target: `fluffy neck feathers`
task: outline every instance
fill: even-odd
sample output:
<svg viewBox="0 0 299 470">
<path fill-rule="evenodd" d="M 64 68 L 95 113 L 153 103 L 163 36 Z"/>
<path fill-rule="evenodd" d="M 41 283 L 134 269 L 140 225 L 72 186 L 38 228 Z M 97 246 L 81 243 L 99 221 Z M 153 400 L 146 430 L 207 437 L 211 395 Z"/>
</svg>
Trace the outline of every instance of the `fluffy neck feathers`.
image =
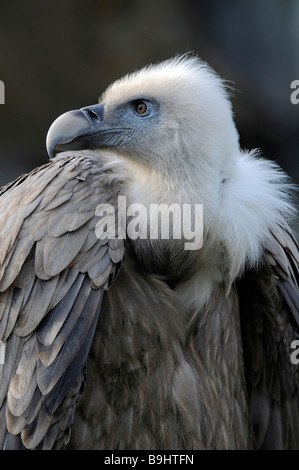
<svg viewBox="0 0 299 470">
<path fill-rule="evenodd" d="M 223 190 L 219 216 L 219 239 L 226 248 L 229 264 L 229 277 L 231 282 L 241 273 L 246 265 L 252 267 L 258 264 L 263 249 L 271 237 L 271 231 L 278 225 L 284 225 L 287 218 L 295 213 L 290 198 L 290 192 L 292 187 L 288 182 L 288 177 L 275 163 L 259 158 L 256 151 L 247 153 L 241 154 L 230 177 L 225 181 Z"/>
</svg>

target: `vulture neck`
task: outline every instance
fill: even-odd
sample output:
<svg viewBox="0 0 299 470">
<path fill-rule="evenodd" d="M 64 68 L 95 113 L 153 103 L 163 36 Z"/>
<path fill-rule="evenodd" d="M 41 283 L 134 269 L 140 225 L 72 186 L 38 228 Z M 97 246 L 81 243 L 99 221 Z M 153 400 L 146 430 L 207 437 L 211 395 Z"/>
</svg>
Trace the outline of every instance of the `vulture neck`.
<svg viewBox="0 0 299 470">
<path fill-rule="evenodd" d="M 142 162 L 133 159 L 125 155 L 121 154 L 118 158 L 118 170 L 127 184 L 125 189 L 129 204 L 138 203 L 148 205 L 148 204 L 165 203 L 170 205 L 174 203 L 182 204 L 187 203 L 191 204 L 202 203 L 200 193 L 200 182 L 196 176 L 196 170 L 190 171 L 182 165 L 174 170 L 165 168 L 155 169 Z"/>
<path fill-rule="evenodd" d="M 246 266 L 251 267 L 257 266 L 262 255 L 263 248 L 271 236 L 271 231 L 277 224 L 284 225 L 285 219 L 294 213 L 289 196 L 290 187 L 286 175 L 272 162 L 259 158 L 256 151 L 240 152 L 228 158 L 227 167 L 224 162 L 218 164 L 218 169 L 213 170 L 212 165 L 205 165 L 204 161 L 197 162 L 198 167 L 187 171 L 183 171 L 178 175 L 160 173 L 142 163 L 120 154 L 108 154 L 107 162 L 111 162 L 111 167 L 118 172 L 120 179 L 124 182 L 123 186 L 128 204 L 137 203 L 147 205 L 151 203 L 181 204 L 186 203 L 203 203 L 203 245 L 197 258 L 192 277 L 181 285 L 178 283 L 176 287 L 177 292 L 188 305 L 204 304 L 212 293 L 215 284 L 226 283 L 228 292 L 232 284 L 243 272 Z"/>
</svg>

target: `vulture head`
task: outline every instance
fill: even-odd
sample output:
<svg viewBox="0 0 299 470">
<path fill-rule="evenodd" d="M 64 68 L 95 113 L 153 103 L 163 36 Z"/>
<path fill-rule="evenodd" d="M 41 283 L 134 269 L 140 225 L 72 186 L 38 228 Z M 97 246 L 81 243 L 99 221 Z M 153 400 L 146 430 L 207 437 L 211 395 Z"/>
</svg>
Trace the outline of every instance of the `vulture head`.
<svg viewBox="0 0 299 470">
<path fill-rule="evenodd" d="M 103 94 L 98 104 L 65 113 L 54 122 L 47 135 L 47 147 L 49 155 L 66 150 L 99 149 L 109 148 L 121 154 L 168 176 L 177 178 L 179 171 L 184 176 L 190 177 L 191 169 L 197 173 L 197 177 L 202 176 L 202 185 L 209 171 L 216 174 L 219 179 L 226 177 L 231 161 L 235 161 L 239 151 L 237 132 L 233 121 L 231 107 L 223 82 L 207 65 L 195 58 L 179 58 L 148 67 L 126 76 L 112 84 Z"/>
</svg>

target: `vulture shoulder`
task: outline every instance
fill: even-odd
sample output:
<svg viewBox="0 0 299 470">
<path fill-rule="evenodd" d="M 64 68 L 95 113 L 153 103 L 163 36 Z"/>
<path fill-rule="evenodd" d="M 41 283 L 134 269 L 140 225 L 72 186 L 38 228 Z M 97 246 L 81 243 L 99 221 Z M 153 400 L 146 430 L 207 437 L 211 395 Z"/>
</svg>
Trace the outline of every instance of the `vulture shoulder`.
<svg viewBox="0 0 299 470">
<path fill-rule="evenodd" d="M 272 239 L 268 244 L 258 268 L 247 271 L 238 284 L 239 297 L 246 380 L 247 384 L 251 421 L 256 442 L 256 447 L 260 449 L 299 449 L 299 376 L 298 365 L 292 363 L 291 358 L 292 351 L 291 346 L 292 342 L 298 338 L 299 316 L 299 257 L 298 246 L 289 228 L 285 225 L 276 227 L 272 232 Z"/>
<path fill-rule="evenodd" d="M 74 411 L 84 380 L 84 368 L 97 322 L 104 290 L 115 274 L 124 254 L 124 240 L 99 240 L 94 233 L 98 219 L 95 215 L 97 206 L 102 203 L 114 203 L 117 192 L 117 180 L 102 169 L 100 163 L 91 158 L 69 157 L 60 158 L 21 177 L 1 190 L 0 205 L 0 343 L 4 363 L 0 365 L 0 447 L 4 449 L 35 448 L 56 448 L 67 440 L 74 415 Z"/>
</svg>

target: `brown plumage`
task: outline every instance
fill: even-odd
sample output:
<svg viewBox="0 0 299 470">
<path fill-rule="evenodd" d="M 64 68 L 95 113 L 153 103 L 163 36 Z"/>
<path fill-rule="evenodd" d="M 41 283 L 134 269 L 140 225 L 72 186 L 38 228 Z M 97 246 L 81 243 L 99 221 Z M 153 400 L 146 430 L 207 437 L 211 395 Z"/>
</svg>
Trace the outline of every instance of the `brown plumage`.
<svg viewBox="0 0 299 470">
<path fill-rule="evenodd" d="M 222 82 L 196 58 L 179 58 L 128 77 L 113 85 L 103 96 L 104 102 L 63 116 L 52 127 L 48 136 L 49 153 L 64 151 L 50 162 L 1 189 L 0 199 L 0 347 L 5 353 L 4 364 L 0 364 L 0 447 L 4 449 L 204 449 L 299 448 L 298 411 L 298 370 L 290 359 L 292 342 L 298 335 L 298 248 L 285 219 L 291 211 L 284 176 L 277 168 L 239 150 L 230 110 Z M 125 239 L 121 237 L 98 239 L 96 229 L 101 218 L 97 211 L 101 203 L 117 207 L 118 196 L 127 196 L 128 203 L 205 203 L 203 245 L 199 250 L 184 250 L 183 240 Z M 150 112 L 143 121 L 127 107 L 144 101 Z M 194 111 L 199 104 L 208 109 L 198 116 Z M 211 85 L 211 89 L 197 97 L 197 90 Z M 192 118 L 199 119 L 192 132 Z M 216 145 L 217 135 L 223 144 L 221 148 Z M 188 101 L 185 88 L 193 98 Z M 215 149 L 207 152 L 214 141 Z"/>
</svg>

